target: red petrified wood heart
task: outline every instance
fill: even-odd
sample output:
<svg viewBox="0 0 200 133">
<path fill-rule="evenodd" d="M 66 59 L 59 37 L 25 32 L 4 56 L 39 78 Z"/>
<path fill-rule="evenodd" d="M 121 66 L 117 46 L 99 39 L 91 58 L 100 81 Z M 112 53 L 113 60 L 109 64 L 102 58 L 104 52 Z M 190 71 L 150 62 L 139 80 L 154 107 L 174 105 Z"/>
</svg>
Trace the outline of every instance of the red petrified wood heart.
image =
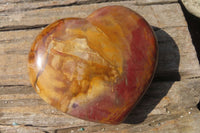
<svg viewBox="0 0 200 133">
<path fill-rule="evenodd" d="M 157 46 L 155 37 L 151 28 L 145 20 L 141 16 L 129 9 L 121 6 L 106 6 L 95 11 L 86 18 L 69 18 L 58 20 L 44 29 L 37 37 L 32 46 L 29 56 L 28 69 L 29 67 L 30 80 L 37 93 L 48 103 L 60 110 L 73 116 L 92 121 L 104 123 L 117 124 L 123 121 L 147 89 L 152 79 L 157 63 Z"/>
</svg>

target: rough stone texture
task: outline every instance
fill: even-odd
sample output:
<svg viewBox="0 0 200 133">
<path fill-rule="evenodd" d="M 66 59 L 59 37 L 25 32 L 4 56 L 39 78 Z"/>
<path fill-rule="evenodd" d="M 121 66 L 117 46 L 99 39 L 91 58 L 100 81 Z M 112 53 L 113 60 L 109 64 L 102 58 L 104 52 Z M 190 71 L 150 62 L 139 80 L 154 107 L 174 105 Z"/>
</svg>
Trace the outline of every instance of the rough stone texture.
<svg viewBox="0 0 200 133">
<path fill-rule="evenodd" d="M 182 0 L 182 2 L 188 11 L 192 14 L 200 18 L 200 0 Z"/>
<path fill-rule="evenodd" d="M 81 132 L 123 132 L 128 133 L 133 132 L 152 133 L 156 132 L 163 133 L 169 132 L 196 133 L 200 132 L 200 112 L 196 106 L 199 102 L 200 98 L 200 80 L 199 78 L 200 74 L 198 61 L 196 55 L 184 17 L 179 4 L 175 2 L 171 2 L 167 4 L 165 0 L 159 0 L 159 3 L 150 3 L 146 0 L 140 0 L 140 2 L 144 1 L 142 5 L 138 5 L 135 1 L 107 2 L 98 3 L 88 4 L 83 4 L 79 5 L 75 4 L 60 6 L 51 6 L 47 8 L 20 10 L 24 7 L 28 7 L 32 5 L 48 5 L 49 1 L 36 1 L 10 0 L 2 0 L 0 4 L 6 6 L 6 2 L 14 5 L 11 12 L 6 10 L 0 12 L 0 61 L 1 59 L 0 69 L 0 132 L 42 132 L 46 131 L 51 132 L 80 132 L 82 126 L 85 130 Z M 158 39 L 159 49 L 159 63 L 155 78 L 151 86 L 137 107 L 131 113 L 123 124 L 117 125 L 107 125 L 89 122 L 85 121 L 69 116 L 58 111 L 41 100 L 39 96 L 34 91 L 30 84 L 27 73 L 27 56 L 31 45 L 36 36 L 41 30 L 45 26 L 58 19 L 72 16 L 77 17 L 85 17 L 96 9 L 106 5 L 123 5 L 136 11 L 144 17 L 152 25 Z M 65 0 L 66 3 L 70 1 Z"/>
</svg>

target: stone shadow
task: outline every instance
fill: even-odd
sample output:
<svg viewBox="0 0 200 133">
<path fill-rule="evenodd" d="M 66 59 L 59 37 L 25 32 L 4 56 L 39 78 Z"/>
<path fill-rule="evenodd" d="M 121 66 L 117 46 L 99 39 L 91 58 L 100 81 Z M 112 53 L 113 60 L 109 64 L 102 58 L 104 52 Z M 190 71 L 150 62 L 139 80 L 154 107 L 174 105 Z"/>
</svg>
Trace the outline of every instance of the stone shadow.
<svg viewBox="0 0 200 133">
<path fill-rule="evenodd" d="M 200 36 L 200 18 L 195 16 L 188 11 L 185 7 L 181 0 L 178 0 L 179 3 L 181 7 L 183 12 L 188 25 L 188 27 L 192 40 L 192 42 L 195 48 L 197 55 L 199 63 L 200 63 L 200 38 L 199 40 Z M 197 107 L 200 111 L 200 99 L 198 105 L 197 103 Z"/>
<path fill-rule="evenodd" d="M 200 38 L 199 40 L 200 36 L 200 18 L 197 17 L 188 12 L 187 9 L 186 9 L 181 1 L 182 0 L 178 0 L 179 4 L 180 4 L 186 20 L 188 24 L 188 28 L 190 32 L 193 44 L 196 50 L 197 56 L 200 64 Z"/>
</svg>

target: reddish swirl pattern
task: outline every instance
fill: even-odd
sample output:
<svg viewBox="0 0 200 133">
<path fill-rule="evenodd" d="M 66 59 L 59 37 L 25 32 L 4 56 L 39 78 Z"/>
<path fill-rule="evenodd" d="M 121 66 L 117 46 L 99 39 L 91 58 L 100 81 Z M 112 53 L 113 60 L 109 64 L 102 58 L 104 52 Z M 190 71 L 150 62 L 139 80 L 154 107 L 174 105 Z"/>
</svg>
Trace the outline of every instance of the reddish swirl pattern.
<svg viewBox="0 0 200 133">
<path fill-rule="evenodd" d="M 151 28 L 145 20 L 139 15 L 130 9 L 120 6 L 106 6 L 95 11 L 86 18 L 68 18 L 59 20 L 48 26 L 38 35 L 33 44 L 29 54 L 29 61 L 28 66 L 29 70 L 30 80 L 37 93 L 48 103 L 60 110 L 74 116 L 87 120 L 104 123 L 117 124 L 123 121 L 131 109 L 136 104 L 150 84 L 157 64 L 157 46 L 155 37 Z"/>
</svg>

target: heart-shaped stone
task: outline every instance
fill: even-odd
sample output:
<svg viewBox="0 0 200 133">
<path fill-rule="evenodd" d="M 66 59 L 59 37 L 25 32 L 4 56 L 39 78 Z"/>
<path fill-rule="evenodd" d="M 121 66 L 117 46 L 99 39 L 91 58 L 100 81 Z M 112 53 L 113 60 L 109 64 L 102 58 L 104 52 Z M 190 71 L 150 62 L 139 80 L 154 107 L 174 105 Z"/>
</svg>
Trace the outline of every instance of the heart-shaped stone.
<svg viewBox="0 0 200 133">
<path fill-rule="evenodd" d="M 104 123 L 117 124 L 123 121 L 142 96 L 148 87 L 154 74 L 157 62 L 157 43 L 153 31 L 147 22 L 139 15 L 130 9 L 120 6 L 109 6 L 98 9 L 86 18 L 68 18 L 59 20 L 48 26 L 38 35 L 31 48 L 29 55 L 29 61 L 28 66 L 29 70 L 30 80 L 37 93 L 48 103 L 60 110 L 76 117 L 87 120 Z"/>
</svg>

